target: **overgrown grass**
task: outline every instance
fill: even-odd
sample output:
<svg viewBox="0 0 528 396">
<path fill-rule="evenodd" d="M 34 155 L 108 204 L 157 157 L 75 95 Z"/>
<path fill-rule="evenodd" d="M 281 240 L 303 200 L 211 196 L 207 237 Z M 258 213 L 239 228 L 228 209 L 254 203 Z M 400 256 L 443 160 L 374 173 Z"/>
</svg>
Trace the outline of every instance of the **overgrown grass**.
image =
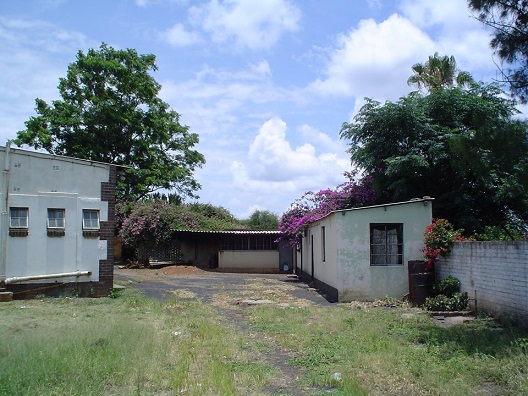
<svg viewBox="0 0 528 396">
<path fill-rule="evenodd" d="M 393 309 L 370 307 L 366 304 L 341 305 L 330 308 L 290 308 L 287 313 L 274 307 L 262 306 L 253 308 L 251 316 L 254 329 L 267 334 L 273 334 L 284 347 L 296 351 L 298 355 L 289 363 L 310 368 L 304 382 L 315 389 L 314 393 L 338 395 L 391 395 L 395 394 L 416 395 L 513 395 L 528 394 L 528 336 L 518 329 L 497 327 L 491 320 L 481 319 L 447 328 L 436 327 L 430 317 L 416 310 L 399 308 Z M 334 378 L 338 372 L 341 378 Z"/>
<path fill-rule="evenodd" d="M 232 325 L 212 307 L 196 301 L 176 299 L 164 304 L 147 299 L 132 290 L 127 290 L 117 298 L 95 299 L 60 298 L 0 303 L 0 395 L 289 395 L 282 387 L 285 373 L 268 363 L 281 356 L 294 356 L 287 362 L 300 377 L 288 379 L 289 391 L 296 388 L 309 395 L 513 395 L 528 394 L 528 335 L 513 327 L 498 327 L 490 320 L 482 319 L 448 328 L 436 327 L 429 316 L 410 308 L 375 308 L 367 304 L 342 304 L 329 307 L 303 306 L 284 308 L 273 305 L 244 308 L 251 325 L 250 334 Z M 262 359 L 267 355 L 274 355 L 274 359 Z"/>
<path fill-rule="evenodd" d="M 220 320 L 210 308 L 198 302 L 173 301 L 163 306 L 128 289 L 120 298 L 94 299 L 60 298 L 4 303 L 0 305 L 0 395 L 150 395 L 176 394 L 197 395 L 229 395 L 244 394 L 249 389 L 261 389 L 274 373 L 274 368 L 253 360 L 256 352 L 248 347 L 239 334 Z"/>
</svg>

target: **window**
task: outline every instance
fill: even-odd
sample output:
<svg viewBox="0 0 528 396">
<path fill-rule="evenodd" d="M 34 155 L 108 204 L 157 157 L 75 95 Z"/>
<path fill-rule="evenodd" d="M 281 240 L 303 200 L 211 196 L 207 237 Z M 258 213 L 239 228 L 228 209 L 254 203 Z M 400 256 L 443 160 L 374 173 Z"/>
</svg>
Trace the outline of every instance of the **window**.
<svg viewBox="0 0 528 396">
<path fill-rule="evenodd" d="M 83 210 L 83 229 L 86 230 L 99 230 L 100 227 L 99 222 L 99 211 L 97 210 Z"/>
<path fill-rule="evenodd" d="M 22 208 L 12 207 L 9 213 L 10 217 L 9 222 L 9 235 L 12 237 L 24 237 L 28 236 L 28 215 L 29 211 L 28 208 Z"/>
<path fill-rule="evenodd" d="M 372 266 L 403 265 L 403 224 L 397 223 L 390 223 L 388 224 L 370 224 L 370 262 Z"/>
<path fill-rule="evenodd" d="M 21 229 L 27 229 L 28 227 L 28 208 L 10 208 L 10 228 Z"/>
<path fill-rule="evenodd" d="M 51 237 L 59 237 L 65 235 L 65 209 L 48 208 L 47 225 L 47 235 Z"/>
<path fill-rule="evenodd" d="M 325 236 L 325 226 L 322 226 L 321 229 L 321 244 L 322 258 L 322 262 L 325 262 L 325 250 L 326 245 Z"/>
<path fill-rule="evenodd" d="M 99 215 L 99 210 L 83 209 L 83 217 L 82 221 L 83 231 L 83 237 L 98 237 L 100 228 Z"/>
<path fill-rule="evenodd" d="M 50 229 L 64 229 L 65 227 L 65 209 L 48 209 L 47 228 Z"/>
<path fill-rule="evenodd" d="M 277 250 L 277 242 L 276 244 L 277 235 L 271 234 L 257 234 L 253 235 L 243 234 L 227 234 L 223 236 L 221 243 L 221 250 Z"/>
</svg>

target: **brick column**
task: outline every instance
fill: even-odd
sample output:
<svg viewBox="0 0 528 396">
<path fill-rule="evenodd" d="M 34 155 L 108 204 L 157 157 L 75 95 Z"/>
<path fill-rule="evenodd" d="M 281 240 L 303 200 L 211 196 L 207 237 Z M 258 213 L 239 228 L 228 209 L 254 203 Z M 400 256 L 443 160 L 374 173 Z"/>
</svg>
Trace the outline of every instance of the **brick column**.
<svg viewBox="0 0 528 396">
<path fill-rule="evenodd" d="M 109 294 L 113 287 L 114 253 L 115 223 L 115 209 L 116 199 L 115 195 L 116 191 L 117 167 L 114 165 L 109 165 L 109 182 L 101 182 L 101 200 L 108 202 L 108 221 L 101 221 L 100 226 L 100 239 L 107 241 L 107 260 L 99 260 L 99 285 L 94 293 L 98 296 L 105 296 Z"/>
</svg>

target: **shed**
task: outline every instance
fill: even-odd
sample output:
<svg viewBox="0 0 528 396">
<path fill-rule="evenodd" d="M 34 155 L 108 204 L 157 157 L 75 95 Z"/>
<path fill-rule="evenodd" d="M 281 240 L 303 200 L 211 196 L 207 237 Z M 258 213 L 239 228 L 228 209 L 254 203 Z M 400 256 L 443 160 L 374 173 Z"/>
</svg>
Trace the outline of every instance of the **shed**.
<svg viewBox="0 0 528 396">
<path fill-rule="evenodd" d="M 170 244 L 163 246 L 144 246 L 139 249 L 138 255 L 141 262 L 147 262 L 151 265 L 162 264 L 189 264 L 224 271 L 247 272 L 270 272 L 291 271 L 293 258 L 291 250 L 286 244 L 276 242 L 280 235 L 280 230 L 228 230 L 218 231 L 196 230 L 177 230 L 174 234 L 175 238 Z"/>
</svg>

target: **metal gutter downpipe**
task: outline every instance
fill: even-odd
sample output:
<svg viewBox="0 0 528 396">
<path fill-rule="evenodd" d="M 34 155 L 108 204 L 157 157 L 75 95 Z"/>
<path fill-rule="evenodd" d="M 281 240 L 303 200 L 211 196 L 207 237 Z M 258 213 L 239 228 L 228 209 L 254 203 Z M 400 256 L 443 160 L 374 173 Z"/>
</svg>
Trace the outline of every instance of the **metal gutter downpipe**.
<svg viewBox="0 0 528 396">
<path fill-rule="evenodd" d="M 89 276 L 93 273 L 90 271 L 74 271 L 76 272 L 61 273 L 55 274 L 37 275 L 31 276 L 13 277 L 5 279 L 5 284 L 21 283 L 22 282 L 34 280 L 40 280 L 56 278 L 70 277 L 74 276 L 76 277 L 85 276 Z"/>
<path fill-rule="evenodd" d="M 6 144 L 5 153 L 5 157 L 3 175 L 3 191 L 4 197 L 0 214 L 0 250 L 1 248 L 0 257 L 0 291 L 5 290 L 6 278 L 7 245 L 8 229 L 8 213 L 9 205 L 8 207 L 9 192 L 10 170 L 10 147 L 11 143 L 9 140 Z"/>
</svg>

